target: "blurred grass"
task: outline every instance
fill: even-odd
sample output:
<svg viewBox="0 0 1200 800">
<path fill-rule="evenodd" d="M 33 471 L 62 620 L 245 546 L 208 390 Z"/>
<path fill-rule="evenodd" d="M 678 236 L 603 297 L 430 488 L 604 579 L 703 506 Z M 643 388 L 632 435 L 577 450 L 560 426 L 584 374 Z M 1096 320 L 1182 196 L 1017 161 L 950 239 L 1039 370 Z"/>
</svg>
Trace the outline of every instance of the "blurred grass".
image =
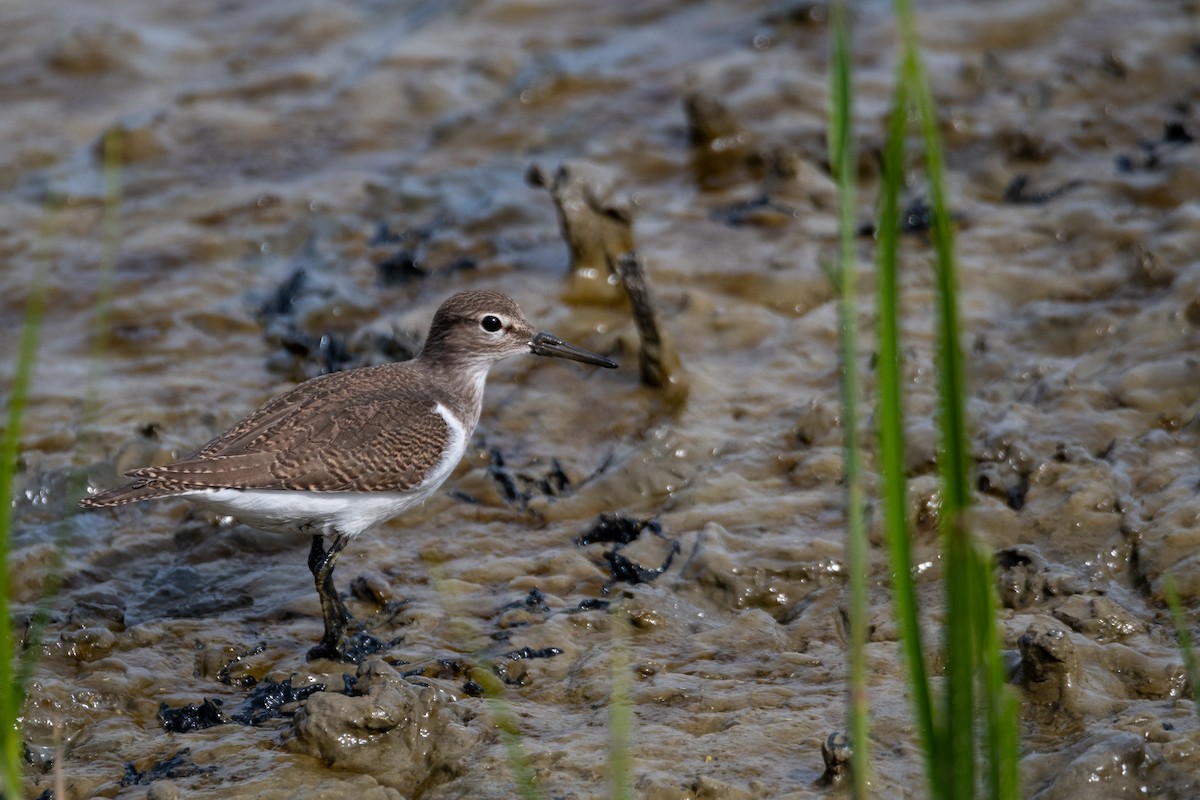
<svg viewBox="0 0 1200 800">
<path fill-rule="evenodd" d="M 520 729 L 511 705 L 505 698 L 505 684 L 493 670 L 479 658 L 474 658 L 469 675 L 483 690 L 485 701 L 493 722 L 500 734 L 519 795 L 524 800 L 543 800 L 544 796 L 537 784 L 533 769 L 525 750 Z"/>
<path fill-rule="evenodd" d="M 628 652 L 628 615 L 617 606 L 608 614 L 612 639 L 611 692 L 608 705 L 609 717 L 609 737 L 608 755 L 610 800 L 631 800 L 635 796 L 632 781 L 631 743 L 633 726 L 632 678 Z M 486 704 L 503 743 L 519 796 L 524 800 L 542 800 L 545 796 L 538 784 L 524 744 L 523 736 L 511 703 L 505 696 L 506 686 L 499 677 L 478 654 L 471 661 L 470 677 L 482 687 Z M 464 629 L 463 636 L 481 643 L 484 637 L 476 632 Z"/>
<path fill-rule="evenodd" d="M 934 775 L 936 737 L 934 728 L 930 681 L 924 657 L 925 645 L 920 623 L 907 514 L 907 480 L 905 464 L 904 405 L 902 386 L 903 362 L 901 342 L 898 278 L 900 212 L 899 195 L 904 182 L 904 156 L 908 114 L 907 93 L 904 82 L 897 77 L 886 145 L 878 210 L 877 245 L 877 405 L 876 426 L 880 452 L 880 468 L 884 477 L 881 494 L 883 516 L 892 568 L 893 606 L 898 622 L 908 684 L 916 720 L 916 729 L 927 776 Z"/>
<path fill-rule="evenodd" d="M 611 800 L 631 800 L 635 796 L 632 783 L 631 742 L 633 726 L 632 673 L 629 656 L 629 632 L 630 619 L 628 613 L 618 606 L 614 606 L 609 615 L 609 620 L 612 639 L 611 693 L 609 704 L 610 740 L 608 758 L 610 777 L 610 791 L 609 796 Z"/>
<path fill-rule="evenodd" d="M 1018 797 L 1017 702 L 1005 679 L 990 556 L 969 532 L 967 514 L 971 501 L 969 438 L 966 417 L 965 369 L 960 341 L 954 232 L 946 196 L 943 153 L 935 106 L 917 38 L 915 17 L 909 0 L 893 0 L 901 43 L 880 191 L 877 251 L 877 305 L 878 393 L 875 416 L 883 477 L 882 506 L 893 576 L 893 604 L 899 624 L 908 684 L 931 797 L 945 799 L 983 797 L 1003 800 Z M 917 121 L 932 215 L 931 237 L 935 256 L 935 335 L 938 405 L 941 557 L 945 585 L 944 668 L 940 708 L 925 660 L 907 517 L 899 281 L 899 196 L 904 184 L 906 150 L 910 112 Z M 837 0 L 831 14 L 830 164 L 839 187 L 839 237 L 843 372 L 843 405 L 848 493 L 848 558 L 851 616 L 849 687 L 855 797 L 866 797 L 870 771 L 867 738 L 864 632 L 855 626 L 865 624 L 868 559 L 863 528 L 858 425 L 853 267 L 855 224 L 850 27 L 844 0 Z"/>
<path fill-rule="evenodd" d="M 490 641 L 470 621 L 473 617 L 464 597 L 447 587 L 452 586 L 446 569 L 442 564 L 427 559 L 425 563 L 435 591 L 446 614 L 450 627 L 446 634 L 448 641 L 459 641 L 463 653 L 467 653 L 468 675 L 481 689 L 487 710 L 504 746 L 516 789 L 516 795 L 524 800 L 544 800 L 544 795 L 537 783 L 533 768 L 529 760 L 518 721 L 511 702 L 506 698 L 506 685 L 497 670 L 484 655 Z"/>
<path fill-rule="evenodd" d="M 55 552 L 40 597 L 23 636 L 18 640 L 13 626 L 10 572 L 10 556 L 13 528 L 13 502 L 24 416 L 36 367 L 39 341 L 46 308 L 45 265 L 49 263 L 48 247 L 57 225 L 58 201 L 52 198 L 47 204 L 45 221 L 40 236 L 42 245 L 31 280 L 9 400 L 8 415 L 0 448 L 0 497 L 4 506 L 0 513 L 0 772 L 4 797 L 21 797 L 23 744 L 20 723 L 27 690 L 62 577 L 61 570 L 69 531 L 68 520 L 75 512 L 74 500 L 84 489 L 82 472 L 70 479 L 57 531 Z M 124 133 L 119 128 L 111 128 L 103 136 L 103 169 L 104 187 L 100 258 L 91 339 L 91 353 L 81 424 L 83 432 L 91 428 L 86 423 L 95 406 L 94 392 L 111 323 L 113 277 L 120 245 Z M 56 786 L 63 783 L 62 758 L 55 758 Z"/>
<path fill-rule="evenodd" d="M 844 470 L 847 495 L 847 538 L 846 547 L 850 594 L 849 613 L 849 722 L 852 753 L 851 774 L 856 796 L 866 797 L 869 775 L 869 706 L 866 657 L 868 614 L 869 544 L 867 539 L 858 416 L 859 383 L 857 365 L 857 314 L 856 310 L 857 272 L 855 265 L 856 166 L 857 158 L 853 136 L 852 58 L 849 15 L 844 2 L 839 0 L 831 8 L 832 68 L 830 72 L 829 159 L 838 188 L 839 247 L 836 280 L 839 291 L 843 441 L 845 457 Z"/>
<path fill-rule="evenodd" d="M 23 420 L 37 359 L 38 342 L 45 310 L 46 293 L 44 273 L 39 264 L 31 281 L 9 397 L 7 419 L 0 447 L 0 530 L 0 769 L 3 773 L 4 796 L 12 798 L 22 797 L 22 745 L 20 720 L 27 682 L 20 677 L 31 671 L 35 648 L 23 649 L 13 627 L 10 573 L 10 551 L 13 528 L 13 501 Z"/>
<path fill-rule="evenodd" d="M 966 419 L 966 379 L 960 339 L 954 230 L 946 197 L 943 152 L 936 110 L 916 31 L 916 20 L 910 0 L 893 0 L 902 44 L 900 74 L 919 121 L 932 215 L 936 281 L 940 449 L 938 458 L 942 485 L 942 501 L 940 523 L 946 586 L 947 621 L 944 637 L 948 649 L 944 718 L 934 731 L 935 753 L 947 756 L 931 758 L 934 778 L 942 798 L 978 797 L 976 758 L 981 754 L 986 766 L 982 780 L 986 797 L 1005 800 L 1019 796 L 1017 720 L 1017 699 L 1006 683 L 998 628 L 992 558 L 969 533 L 966 514 L 971 503 L 970 448 Z M 977 753 L 977 699 L 983 703 L 983 754 Z"/>
<path fill-rule="evenodd" d="M 1166 573 L 1163 577 L 1163 587 L 1167 603 L 1176 631 L 1177 640 L 1190 686 L 1196 713 L 1200 716 L 1200 669 L 1198 669 L 1192 638 L 1188 628 L 1183 607 L 1173 575 Z"/>
</svg>

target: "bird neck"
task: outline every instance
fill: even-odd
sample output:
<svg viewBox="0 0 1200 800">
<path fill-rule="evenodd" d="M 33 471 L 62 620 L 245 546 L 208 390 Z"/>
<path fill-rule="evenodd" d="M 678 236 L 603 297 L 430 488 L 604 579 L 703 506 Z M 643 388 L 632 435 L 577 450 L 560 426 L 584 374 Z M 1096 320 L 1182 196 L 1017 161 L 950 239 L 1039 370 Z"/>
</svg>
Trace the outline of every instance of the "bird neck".
<svg viewBox="0 0 1200 800">
<path fill-rule="evenodd" d="M 428 385 L 439 387 L 443 396 L 441 402 L 449 405 L 456 416 L 464 422 L 469 434 L 479 420 L 487 375 L 492 362 L 481 359 L 475 359 L 445 352 L 423 350 L 415 360 L 421 370 L 427 373 L 432 379 Z"/>
</svg>

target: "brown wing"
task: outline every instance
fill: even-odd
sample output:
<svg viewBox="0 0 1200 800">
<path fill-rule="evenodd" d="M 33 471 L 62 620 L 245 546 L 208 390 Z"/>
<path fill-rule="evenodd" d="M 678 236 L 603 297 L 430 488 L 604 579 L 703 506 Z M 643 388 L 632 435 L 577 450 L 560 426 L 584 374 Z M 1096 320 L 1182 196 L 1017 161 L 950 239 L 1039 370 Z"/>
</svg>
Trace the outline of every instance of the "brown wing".
<svg viewBox="0 0 1200 800">
<path fill-rule="evenodd" d="M 166 465 L 135 470 L 126 474 L 138 481 L 160 482 L 190 488 L 292 489 L 316 491 L 405 491 L 418 485 L 441 457 L 451 435 L 445 420 L 435 411 L 436 401 L 419 389 L 419 382 L 399 365 L 385 365 L 319 377 L 269 401 L 243 421 L 187 457 Z"/>
</svg>

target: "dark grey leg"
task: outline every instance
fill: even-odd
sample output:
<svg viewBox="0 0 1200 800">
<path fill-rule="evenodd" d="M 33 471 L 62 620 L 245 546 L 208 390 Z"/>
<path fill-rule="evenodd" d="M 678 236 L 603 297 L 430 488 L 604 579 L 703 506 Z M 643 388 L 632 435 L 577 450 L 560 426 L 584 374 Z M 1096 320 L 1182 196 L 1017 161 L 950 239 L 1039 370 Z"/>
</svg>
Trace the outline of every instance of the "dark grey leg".
<svg viewBox="0 0 1200 800">
<path fill-rule="evenodd" d="M 339 648 L 345 627 L 354 620 L 338 594 L 332 579 L 333 570 L 339 554 L 349 541 L 348 537 L 339 534 L 335 536 L 327 551 L 324 547 L 324 536 L 314 535 L 308 562 L 321 603 L 325 630 L 322 638 L 318 645 L 309 651 L 307 659 L 328 658 L 340 660 L 341 654 Z"/>
</svg>

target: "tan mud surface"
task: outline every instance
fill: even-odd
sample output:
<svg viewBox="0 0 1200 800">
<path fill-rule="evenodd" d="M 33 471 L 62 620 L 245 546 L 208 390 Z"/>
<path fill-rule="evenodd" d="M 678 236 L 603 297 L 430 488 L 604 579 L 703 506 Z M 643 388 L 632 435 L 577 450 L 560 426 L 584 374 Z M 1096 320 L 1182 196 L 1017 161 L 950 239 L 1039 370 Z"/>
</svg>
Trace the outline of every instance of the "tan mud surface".
<svg viewBox="0 0 1200 800">
<path fill-rule="evenodd" d="M 781 3 L 121 2 L 8 3 L 1 7 L 0 229 L 1 382 L 9 386 L 18 327 L 34 268 L 44 268 L 50 299 L 24 447 L 12 567 L 20 621 L 29 616 L 61 533 L 67 557 L 27 715 L 31 798 L 64 777 L 67 798 L 510 798 L 517 791 L 493 714 L 463 671 L 471 655 L 499 669 L 535 776 L 549 798 L 604 798 L 613 670 L 631 672 L 636 795 L 646 798 L 807 798 L 839 793 L 821 785 L 821 743 L 844 726 L 843 531 L 835 308 L 824 272 L 835 230 L 823 154 L 826 32 L 822 7 Z M 1025 794 L 1045 798 L 1200 795 L 1200 729 L 1163 603 L 1163 574 L 1174 573 L 1190 608 L 1199 606 L 1200 214 L 1200 8 L 1194 2 L 1041 0 L 1037 2 L 922 4 L 922 28 L 946 137 L 952 201 L 958 218 L 978 493 L 977 530 L 998 552 L 1005 638 L 1022 704 Z M 616 373 L 526 357 L 497 367 L 470 457 L 436 498 L 345 551 L 336 578 L 372 634 L 397 643 L 357 669 L 304 661 L 321 628 L 303 542 L 188 513 L 184 502 L 63 518 L 85 481 L 107 488 L 122 471 L 186 452 L 293 382 L 325 370 L 409 355 L 442 298 L 470 286 L 505 288 L 535 323 L 621 362 Z M 583 162 L 606 172 L 612 188 L 564 196 L 619 243 L 625 214 L 689 388 L 682 405 L 638 385 L 637 333 L 627 309 L 604 298 L 605 255 L 572 276 L 553 198 L 525 176 Z M 929 256 L 914 177 L 904 287 L 908 316 L 912 505 L 931 626 L 939 622 Z M 871 654 L 877 796 L 925 796 L 886 591 L 877 588 Z M 857 8 L 864 224 L 869 220 L 892 69 L 893 31 L 885 2 Z M 103 242 L 101 133 L 115 126 L 126 131 L 114 308 L 101 362 L 89 361 Z M 605 511 L 657 522 L 624 548 L 579 542 Z M 688 127 L 684 99 L 707 116 Z"/>
</svg>

